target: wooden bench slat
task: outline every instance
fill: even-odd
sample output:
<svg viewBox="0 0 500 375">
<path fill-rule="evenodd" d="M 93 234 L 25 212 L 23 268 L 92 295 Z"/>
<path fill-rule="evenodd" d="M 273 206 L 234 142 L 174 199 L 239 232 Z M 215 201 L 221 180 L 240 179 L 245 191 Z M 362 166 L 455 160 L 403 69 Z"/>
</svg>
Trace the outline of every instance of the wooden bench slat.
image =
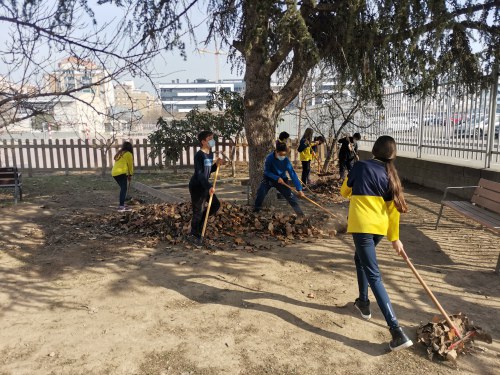
<svg viewBox="0 0 500 375">
<path fill-rule="evenodd" d="M 490 229 L 494 230 L 496 233 L 500 233 L 500 183 L 481 178 L 472 196 L 470 201 L 441 201 L 441 207 L 435 227 L 437 230 L 444 206 L 446 206 L 475 221 Z M 500 276 L 500 253 L 495 271 Z M 447 188 L 444 195 L 444 199 L 448 191 Z"/>
<path fill-rule="evenodd" d="M 500 201 L 496 201 L 483 197 L 477 196 L 473 196 L 473 199 L 471 199 L 472 202 L 484 208 L 493 212 L 497 212 L 495 213 L 500 214 Z"/>
<path fill-rule="evenodd" d="M 452 208 L 457 207 L 457 209 L 462 210 L 468 212 L 473 212 L 482 217 L 487 218 L 494 221 L 496 220 L 500 220 L 500 216 L 493 212 L 489 211 L 485 209 L 480 206 L 474 205 L 467 201 L 448 201 L 450 202 L 445 202 L 445 206 L 446 205 Z"/>
<path fill-rule="evenodd" d="M 500 192 L 498 192 L 481 187 L 478 187 L 474 192 L 471 200 L 472 200 L 476 197 L 483 197 L 491 200 L 495 202 L 500 202 Z"/>
<path fill-rule="evenodd" d="M 499 230 L 500 228 L 500 218 L 499 216 L 489 212 L 480 207 L 472 205 L 470 202 L 464 201 L 447 201 L 442 203 L 450 208 L 451 208 L 465 216 L 470 218 L 492 229 Z"/>
<path fill-rule="evenodd" d="M 486 189 L 498 192 L 500 192 L 500 182 L 497 182 L 481 178 L 478 184 L 480 186 Z"/>
<path fill-rule="evenodd" d="M 0 179 L 0 185 L 4 186 L 7 185 L 14 185 L 16 184 L 16 180 L 12 178 L 13 179 Z"/>
<path fill-rule="evenodd" d="M 4 168 L 0 168 L 0 188 L 14 188 L 14 197 L 16 205 L 18 198 L 22 200 L 22 184 L 21 177 L 22 173 L 17 171 L 19 170 L 14 167 L 8 167 Z"/>
<path fill-rule="evenodd" d="M 465 207 L 462 205 L 449 205 L 447 206 L 459 212 L 464 215 L 474 219 L 481 220 L 486 226 L 494 228 L 498 227 L 500 224 L 500 217 L 491 215 L 483 209 L 472 206 Z"/>
</svg>

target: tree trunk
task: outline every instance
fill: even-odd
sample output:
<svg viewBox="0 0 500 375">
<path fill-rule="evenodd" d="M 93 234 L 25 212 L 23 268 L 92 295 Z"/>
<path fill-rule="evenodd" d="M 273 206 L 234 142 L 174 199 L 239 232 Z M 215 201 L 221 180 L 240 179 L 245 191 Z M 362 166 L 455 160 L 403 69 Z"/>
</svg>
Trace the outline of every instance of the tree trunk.
<svg viewBox="0 0 500 375">
<path fill-rule="evenodd" d="M 245 75 L 244 79 L 246 84 L 244 102 L 245 111 L 244 126 L 249 148 L 249 173 L 251 189 L 253 198 L 262 179 L 265 158 L 274 148 L 274 144 L 276 133 L 276 123 L 281 110 L 297 96 L 307 76 L 308 71 L 316 64 L 318 55 L 310 51 L 310 43 L 305 43 L 303 39 L 282 41 L 277 50 L 271 51 L 266 44 L 270 33 L 269 26 L 270 12 L 273 12 L 272 2 L 265 0 L 243 1 L 243 14 L 247 26 L 242 34 L 242 41 L 236 41 L 232 44 L 241 52 L 245 60 Z M 293 53 L 292 69 L 285 85 L 276 94 L 271 88 L 271 78 L 284 60 Z"/>
<path fill-rule="evenodd" d="M 251 79 L 245 82 L 247 83 L 245 95 L 245 117 L 244 122 L 246 135 L 249 148 L 249 173 L 252 197 L 255 199 L 256 192 L 263 177 L 263 170 L 265 158 L 274 148 L 276 129 L 276 123 L 278 115 L 276 99 L 274 94 L 270 89 L 266 90 L 265 82 L 258 82 L 261 80 Z"/>
<path fill-rule="evenodd" d="M 237 137 L 235 141 L 231 140 L 229 141 L 231 142 L 230 151 L 231 171 L 231 177 L 235 177 L 236 175 L 236 162 L 235 157 L 236 159 L 236 153 Z"/>
<path fill-rule="evenodd" d="M 328 145 L 325 159 L 323 167 L 323 173 L 328 173 L 328 170 L 331 163 L 335 160 L 335 156 L 337 155 L 338 145 L 338 141 L 335 137 L 330 145 Z"/>
<path fill-rule="evenodd" d="M 259 106 L 254 109 L 248 110 L 245 115 L 245 128 L 247 137 L 247 141 L 249 145 L 249 173 L 252 196 L 255 200 L 255 195 L 259 185 L 263 177 L 264 162 L 266 157 L 273 149 L 275 138 L 276 118 L 273 106 Z"/>
</svg>

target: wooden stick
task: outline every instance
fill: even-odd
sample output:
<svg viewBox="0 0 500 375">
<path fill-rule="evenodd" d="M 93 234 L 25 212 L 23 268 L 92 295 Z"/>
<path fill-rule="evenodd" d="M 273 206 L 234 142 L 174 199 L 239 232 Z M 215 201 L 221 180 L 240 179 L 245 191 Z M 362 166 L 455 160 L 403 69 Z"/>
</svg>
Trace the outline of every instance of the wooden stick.
<svg viewBox="0 0 500 375">
<path fill-rule="evenodd" d="M 299 181 L 302 185 L 306 187 L 306 188 L 311 194 L 315 196 L 314 192 L 310 189 L 308 185 L 303 182 L 302 181 L 301 179 L 297 177 Z"/>
<path fill-rule="evenodd" d="M 215 189 L 219 170 L 220 166 L 218 163 L 216 170 L 213 186 L 214 192 L 213 194 L 210 194 L 210 196 L 208 204 L 205 218 L 204 223 L 202 230 L 201 238 L 202 242 L 205 235 L 206 228 L 208 221 L 210 210 L 213 198 L 213 196 L 215 193 Z"/>
<path fill-rule="evenodd" d="M 462 340 L 462 335 L 451 320 L 449 316 L 434 295 L 420 275 L 413 265 L 406 253 L 405 253 L 403 249 L 401 255 L 408 265 L 414 274 L 429 296 L 441 313 L 445 318 L 448 324 L 455 332 L 458 337 Z"/>
<path fill-rule="evenodd" d="M 132 180 L 128 179 L 127 189 L 126 191 L 126 195 L 125 199 L 126 201 L 129 200 L 128 196 L 130 189 L 131 181 Z"/>
<path fill-rule="evenodd" d="M 338 218 L 338 216 L 320 205 L 306 196 L 304 194 L 303 198 L 327 213 L 332 216 L 336 218 Z M 285 186 L 289 187 L 295 194 L 298 194 L 298 192 L 296 189 L 285 184 Z"/>
</svg>

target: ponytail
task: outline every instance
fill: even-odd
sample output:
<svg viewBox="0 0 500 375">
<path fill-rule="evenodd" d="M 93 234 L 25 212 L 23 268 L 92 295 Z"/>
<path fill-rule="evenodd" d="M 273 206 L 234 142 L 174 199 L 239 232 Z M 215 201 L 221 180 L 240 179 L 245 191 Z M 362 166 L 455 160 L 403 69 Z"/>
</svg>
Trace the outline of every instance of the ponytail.
<svg viewBox="0 0 500 375">
<path fill-rule="evenodd" d="M 393 198 L 396 208 L 400 213 L 404 213 L 408 212 L 408 207 L 404 197 L 402 185 L 396 169 L 392 160 L 388 160 L 385 164 L 386 169 L 388 176 L 389 181 L 389 185 Z"/>
<path fill-rule="evenodd" d="M 122 146 L 121 148 L 114 157 L 115 162 L 116 161 L 122 157 L 125 152 L 128 152 L 133 153 L 133 147 L 131 143 L 132 142 L 125 141 Z"/>
<path fill-rule="evenodd" d="M 116 161 L 121 158 L 126 151 L 124 150 L 119 150 L 114 157 L 115 162 Z"/>
</svg>

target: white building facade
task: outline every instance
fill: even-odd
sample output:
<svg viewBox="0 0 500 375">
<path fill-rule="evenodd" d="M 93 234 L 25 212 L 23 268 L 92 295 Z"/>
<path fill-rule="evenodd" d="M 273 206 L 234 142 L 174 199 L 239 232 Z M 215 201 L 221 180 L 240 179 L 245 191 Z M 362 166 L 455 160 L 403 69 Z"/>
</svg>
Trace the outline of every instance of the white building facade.
<svg viewBox="0 0 500 375">
<path fill-rule="evenodd" d="M 159 87 L 161 100 L 165 110 L 170 113 L 177 113 L 188 112 L 196 107 L 201 109 L 205 108 L 206 103 L 210 98 L 210 91 L 219 91 L 223 89 L 229 91 L 236 92 L 244 94 L 245 85 L 242 80 L 222 80 L 218 82 L 209 81 L 204 79 L 198 79 L 193 82 L 179 83 L 179 79 L 169 84 L 160 84 Z"/>
</svg>

